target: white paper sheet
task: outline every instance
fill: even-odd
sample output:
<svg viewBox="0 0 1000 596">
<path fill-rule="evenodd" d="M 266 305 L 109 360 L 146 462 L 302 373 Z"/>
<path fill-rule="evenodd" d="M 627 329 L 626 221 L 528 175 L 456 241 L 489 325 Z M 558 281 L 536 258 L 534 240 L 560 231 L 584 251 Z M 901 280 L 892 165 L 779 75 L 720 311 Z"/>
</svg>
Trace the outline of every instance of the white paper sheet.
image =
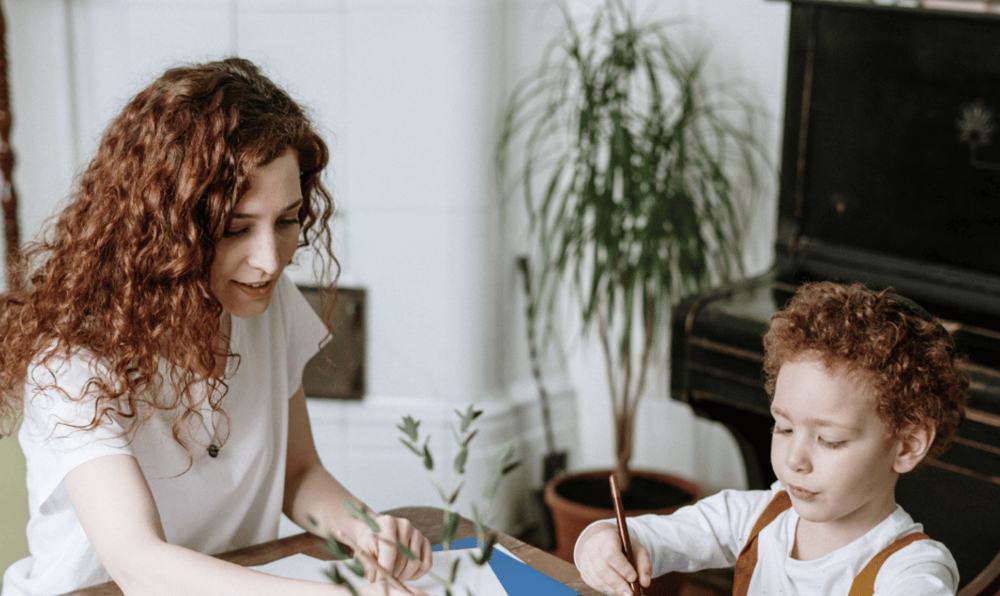
<svg viewBox="0 0 1000 596">
<path fill-rule="evenodd" d="M 433 572 L 444 579 L 448 576 L 454 557 L 462 556 L 466 559 L 460 565 L 455 584 L 452 589 L 453 596 L 462 596 L 471 593 L 477 596 L 507 596 L 506 592 L 489 565 L 476 566 L 470 556 L 470 552 L 479 549 L 456 549 L 449 551 L 437 551 L 433 553 Z M 304 554 L 296 554 L 264 565 L 256 566 L 252 568 L 269 574 L 287 578 L 332 583 L 326 573 L 332 562 L 320 560 Z M 424 591 L 431 596 L 444 596 L 445 586 L 428 574 L 406 584 Z M 351 581 L 356 588 L 369 583 L 363 578 L 359 578 L 342 563 L 338 563 L 342 577 Z M 496 548 L 512 556 L 509 550 L 497 545 Z"/>
</svg>

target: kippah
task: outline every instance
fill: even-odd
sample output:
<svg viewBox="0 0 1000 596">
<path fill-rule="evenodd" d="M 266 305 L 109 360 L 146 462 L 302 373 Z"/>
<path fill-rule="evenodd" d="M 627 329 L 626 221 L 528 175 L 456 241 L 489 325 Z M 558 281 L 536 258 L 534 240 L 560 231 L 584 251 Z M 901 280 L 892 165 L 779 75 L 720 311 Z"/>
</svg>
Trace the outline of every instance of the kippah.
<svg viewBox="0 0 1000 596">
<path fill-rule="evenodd" d="M 901 309 L 912 315 L 916 316 L 930 322 L 935 322 L 933 317 L 929 312 L 914 301 L 908 298 L 893 292 L 888 292 L 885 297 L 897 303 Z"/>
<path fill-rule="evenodd" d="M 902 311 L 934 324 L 938 332 L 947 336 L 951 335 L 940 321 L 936 320 L 929 312 L 914 301 L 906 297 L 893 292 L 886 292 L 885 297 L 896 303 Z"/>
</svg>

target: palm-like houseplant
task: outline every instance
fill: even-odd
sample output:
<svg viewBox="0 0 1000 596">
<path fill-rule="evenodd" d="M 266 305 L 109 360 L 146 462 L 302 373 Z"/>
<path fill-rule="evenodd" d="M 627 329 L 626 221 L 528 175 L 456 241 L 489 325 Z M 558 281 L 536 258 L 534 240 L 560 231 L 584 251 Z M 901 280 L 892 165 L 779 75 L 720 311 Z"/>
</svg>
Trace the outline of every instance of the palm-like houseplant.
<svg viewBox="0 0 1000 596">
<path fill-rule="evenodd" d="M 596 329 L 604 355 L 615 427 L 616 473 L 623 488 L 629 485 L 635 415 L 659 350 L 664 348 L 671 308 L 682 295 L 743 274 L 741 225 L 751 198 L 759 187 L 757 172 L 763 155 L 752 127 L 756 110 L 729 87 L 709 85 L 703 53 L 686 56 L 669 34 L 676 25 L 663 21 L 640 24 L 621 0 L 603 0 L 588 25 L 579 25 L 564 6 L 565 26 L 547 49 L 540 68 L 516 87 L 507 107 L 495 158 L 501 181 L 515 181 L 526 200 L 536 246 L 538 305 L 551 321 L 567 284 L 579 298 L 579 313 L 585 333 Z"/>
</svg>

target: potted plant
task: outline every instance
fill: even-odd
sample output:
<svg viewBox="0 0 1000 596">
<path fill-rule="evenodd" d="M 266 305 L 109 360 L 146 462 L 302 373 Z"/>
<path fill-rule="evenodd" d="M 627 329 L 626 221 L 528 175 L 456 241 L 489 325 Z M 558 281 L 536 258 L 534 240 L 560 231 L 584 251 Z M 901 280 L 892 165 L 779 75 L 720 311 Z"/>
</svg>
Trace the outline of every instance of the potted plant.
<svg viewBox="0 0 1000 596">
<path fill-rule="evenodd" d="M 616 472 L 627 508 L 637 500 L 646 475 L 630 469 L 636 410 L 657 355 L 666 347 L 669 313 L 681 295 L 742 275 L 741 225 L 747 202 L 756 192 L 762 152 L 752 127 L 755 110 L 728 87 L 709 85 L 703 52 L 688 57 L 668 33 L 673 25 L 663 21 L 639 23 L 621 0 L 604 0 L 587 24 L 578 25 L 564 5 L 564 26 L 546 51 L 540 68 L 516 86 L 507 107 L 495 157 L 500 181 L 515 181 L 526 201 L 535 248 L 535 299 L 550 325 L 568 289 L 579 298 L 578 316 L 585 334 L 595 330 L 605 357 L 609 396 L 615 423 Z M 599 485 L 576 489 L 577 493 L 602 498 L 604 513 L 611 507 L 607 472 L 592 474 Z M 698 497 L 698 487 L 675 479 L 674 484 L 675 506 Z M 563 544 L 558 511 L 554 511 L 560 544 L 556 554 L 572 553 L 572 544 Z M 551 482 L 546 494 L 556 493 L 552 485 L 566 482 L 568 474 Z"/>
</svg>

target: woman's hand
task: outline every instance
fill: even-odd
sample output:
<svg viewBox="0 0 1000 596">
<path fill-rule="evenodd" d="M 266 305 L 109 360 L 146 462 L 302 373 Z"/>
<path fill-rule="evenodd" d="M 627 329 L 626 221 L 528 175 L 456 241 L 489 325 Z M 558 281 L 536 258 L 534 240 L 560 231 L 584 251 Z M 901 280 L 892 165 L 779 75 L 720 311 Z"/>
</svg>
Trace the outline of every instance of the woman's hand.
<svg viewBox="0 0 1000 596">
<path fill-rule="evenodd" d="M 432 551 L 430 542 L 408 520 L 387 515 L 375 515 L 374 519 L 382 531 L 376 536 L 367 525 L 363 524 L 355 543 L 359 550 L 376 560 L 381 568 L 391 572 L 392 576 L 400 581 L 407 581 L 421 577 L 432 564 Z M 374 582 L 385 580 L 384 573 L 362 557 L 361 559 L 365 566 L 367 580 Z M 416 561 L 410 561 L 394 546 L 397 542 L 408 548 L 416 556 Z"/>
<path fill-rule="evenodd" d="M 350 545 L 368 557 L 359 557 L 366 569 L 366 578 L 374 583 L 388 579 L 367 558 L 373 559 L 397 580 L 404 581 L 418 578 L 432 565 L 431 544 L 408 520 L 385 515 L 372 515 L 381 531 L 377 538 L 365 522 L 352 517 L 344 504 L 345 499 L 352 502 L 357 509 L 368 511 L 367 507 L 344 487 L 324 468 L 316 451 L 309 420 L 304 389 L 300 386 L 289 402 L 289 428 L 283 512 L 302 527 L 322 537 L 334 537 Z M 418 560 L 409 561 L 395 548 L 397 542 L 409 549 Z"/>
<path fill-rule="evenodd" d="M 632 539 L 632 548 L 636 561 L 637 569 L 630 565 L 621 548 L 621 542 L 617 528 L 609 523 L 599 523 L 584 532 L 578 540 L 576 547 L 576 560 L 582 579 L 591 587 L 605 594 L 611 594 L 619 596 L 632 596 L 630 582 L 638 580 L 641 586 L 646 587 L 650 585 L 652 568 L 649 553 L 638 541 Z"/>
</svg>

